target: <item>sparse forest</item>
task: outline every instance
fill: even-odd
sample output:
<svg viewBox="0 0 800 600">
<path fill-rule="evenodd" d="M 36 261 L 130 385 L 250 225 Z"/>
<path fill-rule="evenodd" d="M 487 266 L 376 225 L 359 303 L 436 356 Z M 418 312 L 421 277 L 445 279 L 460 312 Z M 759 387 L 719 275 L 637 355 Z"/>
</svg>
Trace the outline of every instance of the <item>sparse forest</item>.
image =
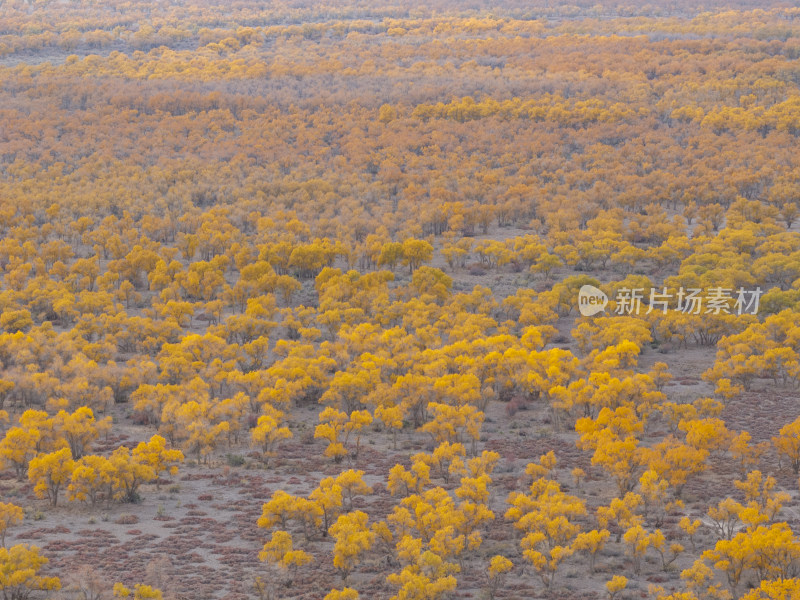
<svg viewBox="0 0 800 600">
<path fill-rule="evenodd" d="M 0 3 L 0 591 L 4 600 L 373 600 L 634 600 L 800 600 L 800 29 L 800 7 L 791 2 L 660 0 L 652 3 L 543 0 L 431 0 L 427 2 L 200 0 L 6 0 Z M 603 300 L 603 311 L 584 317 L 581 302 L 588 288 Z"/>
</svg>

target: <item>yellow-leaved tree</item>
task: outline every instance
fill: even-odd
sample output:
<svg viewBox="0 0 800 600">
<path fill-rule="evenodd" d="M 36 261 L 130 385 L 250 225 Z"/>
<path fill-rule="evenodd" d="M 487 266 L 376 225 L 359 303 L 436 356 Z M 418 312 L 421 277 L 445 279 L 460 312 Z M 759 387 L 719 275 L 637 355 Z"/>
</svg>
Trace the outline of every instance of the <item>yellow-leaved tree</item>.
<svg viewBox="0 0 800 600">
<path fill-rule="evenodd" d="M 513 564 L 511 560 L 501 555 L 496 555 L 491 558 L 487 571 L 488 575 L 488 593 L 490 600 L 493 600 L 497 592 L 503 585 L 508 572 L 513 568 Z"/>
<path fill-rule="evenodd" d="M 785 425 L 779 430 L 779 435 L 771 439 L 780 457 L 786 459 L 796 475 L 800 472 L 800 416 L 794 421 Z"/>
<path fill-rule="evenodd" d="M 367 514 L 361 511 L 355 511 L 347 514 L 340 515 L 335 523 L 330 527 L 329 532 L 335 540 L 334 551 L 334 566 L 339 570 L 343 580 L 346 580 L 352 570 L 359 562 L 363 554 L 371 548 L 375 538 L 375 534 L 367 525 L 369 518 Z"/>
<path fill-rule="evenodd" d="M 109 415 L 98 421 L 95 418 L 92 409 L 83 405 L 70 414 L 63 410 L 59 411 L 54 418 L 56 428 L 66 440 L 75 460 L 80 459 L 89 449 L 91 443 L 104 433 L 110 430 L 112 420 Z"/>
<path fill-rule="evenodd" d="M 177 475 L 178 471 L 177 464 L 184 461 L 184 455 L 180 450 L 167 448 L 165 438 L 159 435 L 153 435 L 148 442 L 140 442 L 133 450 L 131 454 L 131 459 L 140 465 L 146 466 L 151 468 L 155 476 L 157 489 L 160 485 L 159 478 L 160 474 L 166 472 L 173 476 Z"/>
<path fill-rule="evenodd" d="M 87 455 L 77 461 L 71 475 L 68 487 L 68 500 L 73 501 L 87 501 L 93 506 L 102 496 L 109 504 L 114 496 L 113 489 L 116 478 L 114 466 L 108 458 L 95 455 Z"/>
<path fill-rule="evenodd" d="M 540 476 L 549 473 L 555 465 L 555 456 L 549 453 L 540 457 L 539 464 L 531 463 L 526 470 L 535 477 L 528 493 L 511 492 L 507 500 L 510 507 L 505 514 L 505 518 L 514 521 L 515 527 L 523 533 L 521 544 L 525 558 L 532 563 L 544 584 L 549 588 L 552 584 L 559 566 L 564 560 L 573 554 L 576 549 L 573 544 L 581 526 L 570 520 L 584 516 L 586 512 L 585 503 L 577 497 L 564 493 L 557 482 Z"/>
<path fill-rule="evenodd" d="M 261 456 L 264 463 L 268 463 L 269 458 L 276 456 L 276 447 L 280 441 L 291 438 L 292 434 L 288 427 L 280 425 L 283 413 L 268 404 L 264 404 L 263 409 L 265 414 L 261 415 L 258 419 L 256 427 L 251 432 L 251 440 L 253 445 L 261 449 Z"/>
<path fill-rule="evenodd" d="M 140 584 L 135 584 L 133 592 L 133 600 L 163 600 L 163 595 L 161 591 L 148 585 Z M 124 584 L 118 582 L 114 584 L 112 591 L 114 598 L 126 599 L 131 597 L 131 590 L 123 585 Z"/>
<path fill-rule="evenodd" d="M 359 600 L 359 595 L 356 589 L 345 587 L 340 590 L 336 589 L 332 589 L 324 598 L 324 600 Z"/>
<path fill-rule="evenodd" d="M 272 533 L 270 541 L 266 542 L 262 550 L 259 555 L 260 560 L 267 562 L 291 573 L 291 579 L 295 577 L 298 568 L 312 561 L 312 556 L 302 550 L 294 550 L 292 537 L 289 532 L 281 530 L 277 530 Z"/>
<path fill-rule="evenodd" d="M 22 521 L 24 517 L 24 514 L 22 508 L 10 503 L 0 503 L 0 543 L 5 547 L 5 536 L 8 528 Z"/>
<path fill-rule="evenodd" d="M 4 598 L 15 599 L 26 599 L 35 591 L 43 591 L 47 592 L 61 589 L 61 584 L 59 578 L 39 575 L 41 568 L 49 562 L 47 558 L 40 555 L 37 546 L 16 545 L 8 549 L 4 547 L 0 548 L 0 591 Z"/>
<path fill-rule="evenodd" d="M 55 452 L 38 455 L 30 461 L 28 472 L 29 479 L 34 485 L 34 491 L 39 498 L 48 498 L 52 506 L 57 506 L 59 493 L 67 484 L 71 477 L 75 464 L 69 448 L 63 448 Z"/>
</svg>

